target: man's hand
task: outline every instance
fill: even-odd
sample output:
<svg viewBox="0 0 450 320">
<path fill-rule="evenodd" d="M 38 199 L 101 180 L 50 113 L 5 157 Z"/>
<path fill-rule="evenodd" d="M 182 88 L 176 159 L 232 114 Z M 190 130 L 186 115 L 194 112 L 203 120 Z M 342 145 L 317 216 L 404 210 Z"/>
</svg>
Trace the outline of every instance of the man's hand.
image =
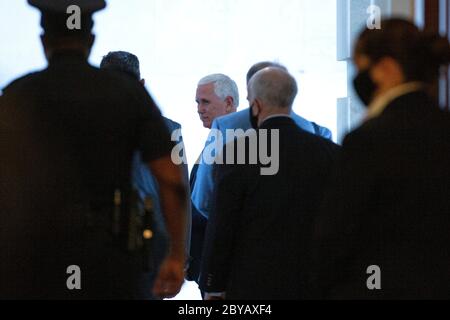
<svg viewBox="0 0 450 320">
<path fill-rule="evenodd" d="M 177 166 L 172 162 L 170 157 L 166 157 L 154 161 L 150 163 L 151 170 L 158 182 L 161 201 L 161 205 L 170 239 L 169 255 L 162 264 L 153 289 L 154 296 L 161 298 L 173 298 L 178 294 L 184 282 L 184 272 L 186 260 L 186 243 L 187 219 L 187 208 L 189 201 L 186 182 L 183 179 L 181 167 Z"/>
<path fill-rule="evenodd" d="M 184 282 L 185 275 L 184 271 L 185 267 L 185 263 L 184 259 L 177 259 L 172 257 L 168 257 L 162 264 L 158 275 L 155 281 L 153 292 L 154 296 L 162 299 L 175 297 L 179 293 Z"/>
</svg>

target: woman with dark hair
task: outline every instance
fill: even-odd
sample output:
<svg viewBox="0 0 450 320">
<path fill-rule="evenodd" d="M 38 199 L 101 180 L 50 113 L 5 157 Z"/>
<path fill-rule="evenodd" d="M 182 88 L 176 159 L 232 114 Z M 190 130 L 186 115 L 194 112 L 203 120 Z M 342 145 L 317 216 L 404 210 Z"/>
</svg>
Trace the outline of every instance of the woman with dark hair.
<svg viewBox="0 0 450 320">
<path fill-rule="evenodd" d="M 322 212 L 318 219 L 315 232 L 318 247 L 316 251 L 317 273 L 315 279 L 322 298 L 344 299 L 450 299 L 450 116 L 442 110 L 430 93 L 432 88 L 438 81 L 440 68 L 447 66 L 450 61 L 450 48 L 448 40 L 435 34 L 425 34 L 410 22 L 399 19 L 383 21 L 381 30 L 366 30 L 360 35 L 355 48 L 354 59 L 358 72 L 354 82 L 355 90 L 368 108 L 367 121 L 359 128 L 347 136 L 344 142 L 343 154 L 336 173 L 332 188 L 326 197 Z"/>
<path fill-rule="evenodd" d="M 422 32 L 413 24 L 403 19 L 392 19 L 384 22 L 382 29 L 378 30 L 364 30 L 356 43 L 354 55 L 354 62 L 360 72 L 354 82 L 355 89 L 364 104 L 368 105 L 376 99 L 381 97 L 393 89 L 403 85 L 415 83 L 414 88 L 420 87 L 429 91 L 436 85 L 439 78 L 439 72 L 442 66 L 447 66 L 450 61 L 450 49 L 448 40 L 436 34 Z"/>
</svg>

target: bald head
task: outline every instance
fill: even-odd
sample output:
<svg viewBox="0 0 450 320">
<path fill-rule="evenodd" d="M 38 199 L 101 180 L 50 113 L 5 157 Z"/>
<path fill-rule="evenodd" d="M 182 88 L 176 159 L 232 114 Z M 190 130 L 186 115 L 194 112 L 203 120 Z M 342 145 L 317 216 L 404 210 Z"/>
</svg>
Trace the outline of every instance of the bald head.
<svg viewBox="0 0 450 320">
<path fill-rule="evenodd" d="M 298 89 L 296 81 L 287 71 L 279 68 L 269 67 L 258 72 L 250 79 L 249 86 L 249 98 L 251 105 L 256 99 L 264 108 L 274 110 L 274 112 L 279 112 L 281 108 L 289 112 L 291 111 L 294 101 L 298 92 Z"/>
</svg>

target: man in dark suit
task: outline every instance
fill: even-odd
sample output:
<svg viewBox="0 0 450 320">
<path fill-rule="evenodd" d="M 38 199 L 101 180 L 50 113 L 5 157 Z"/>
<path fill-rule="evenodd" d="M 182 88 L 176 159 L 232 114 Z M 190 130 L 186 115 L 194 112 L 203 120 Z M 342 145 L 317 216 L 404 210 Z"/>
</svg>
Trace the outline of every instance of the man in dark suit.
<svg viewBox="0 0 450 320">
<path fill-rule="evenodd" d="M 277 157 L 279 165 L 277 174 L 271 175 L 262 175 L 264 166 L 260 160 L 255 164 L 217 166 L 217 182 L 215 208 L 208 224 L 200 283 L 208 299 L 213 297 L 244 300 L 299 299 L 309 297 L 308 280 L 313 219 L 322 197 L 337 148 L 332 142 L 307 132 L 299 128 L 291 116 L 292 106 L 297 93 L 297 85 L 295 79 L 287 72 L 278 68 L 267 68 L 258 72 L 249 82 L 249 99 L 253 116 L 257 118 L 259 128 L 256 133 L 258 146 L 267 143 L 269 151 L 276 143 L 280 148 L 271 157 Z M 246 158 L 252 148 L 252 137 L 246 137 Z M 269 142 L 260 134 L 265 131 L 269 137 L 278 135 L 279 141 L 269 138 Z"/>
<path fill-rule="evenodd" d="M 205 163 L 195 164 L 191 174 L 191 195 L 193 215 L 193 226 L 191 252 L 192 262 L 188 274 L 197 281 L 201 263 L 201 257 L 204 241 L 204 236 L 209 215 L 212 209 L 215 183 L 214 178 L 214 165 Z M 249 117 L 250 109 L 248 108 L 242 111 L 235 112 L 215 118 L 212 122 L 211 130 L 215 135 L 219 132 L 222 134 L 223 140 L 219 147 L 223 147 L 228 141 L 226 130 L 241 130 L 246 131 L 256 126 L 253 117 Z M 301 117 L 292 111 L 291 115 L 299 128 L 306 131 L 331 140 L 332 136 L 331 131 Z M 254 64 L 248 71 L 246 78 L 246 84 L 259 71 L 268 67 L 275 67 L 283 70 L 288 71 L 286 67 L 276 62 L 265 61 Z M 219 142 L 215 141 L 216 145 Z"/>
</svg>

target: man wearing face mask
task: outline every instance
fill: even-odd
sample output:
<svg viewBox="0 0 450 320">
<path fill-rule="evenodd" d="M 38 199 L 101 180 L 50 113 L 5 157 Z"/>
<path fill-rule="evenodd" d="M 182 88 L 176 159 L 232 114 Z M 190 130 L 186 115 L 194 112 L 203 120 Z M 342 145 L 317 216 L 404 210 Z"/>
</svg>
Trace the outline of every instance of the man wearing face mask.
<svg viewBox="0 0 450 320">
<path fill-rule="evenodd" d="M 330 299 L 450 299 L 450 232 L 450 169 L 450 115 L 441 110 L 429 91 L 437 82 L 440 66 L 447 66 L 450 61 L 450 48 L 448 40 L 436 34 L 424 34 L 410 22 L 399 19 L 383 21 L 381 30 L 365 30 L 358 39 L 354 54 L 354 60 L 359 72 L 354 82 L 355 88 L 361 99 L 368 107 L 366 123 L 346 137 L 343 147 L 343 155 L 335 176 L 334 187 L 325 199 L 322 212 L 315 227 L 316 259 L 316 276 L 320 297 Z"/>
<path fill-rule="evenodd" d="M 213 204 L 212 197 L 214 192 L 213 169 L 213 165 L 202 164 L 198 167 L 197 178 L 197 182 L 191 196 L 193 204 L 203 216 L 208 217 L 212 209 Z M 231 142 L 226 139 L 226 130 L 234 130 L 241 129 L 245 131 L 258 128 L 257 121 L 250 108 L 224 116 L 216 118 L 212 123 L 212 130 L 221 133 L 224 138 L 224 143 Z M 292 111 L 291 114 L 293 119 L 299 128 L 306 131 L 326 139 L 332 140 L 332 134 L 330 130 L 307 120 Z M 253 65 L 248 71 L 246 79 L 247 83 L 258 72 L 268 67 L 274 67 L 287 71 L 286 67 L 278 63 L 266 61 Z"/>
<path fill-rule="evenodd" d="M 184 271 L 186 259 L 185 236 L 187 213 L 187 189 L 182 177 L 182 169 L 172 162 L 171 153 L 174 145 L 157 106 L 141 84 L 131 78 L 89 66 L 88 60 L 95 38 L 93 32 L 94 14 L 107 6 L 105 0 L 28 0 L 29 4 L 41 10 L 42 44 L 49 65 L 45 70 L 33 73 L 16 80 L 5 88 L 0 111 L 0 176 L 0 299 L 151 299 L 153 295 L 159 298 L 170 298 L 178 294 L 184 281 Z M 162 201 L 161 205 L 170 239 L 169 252 L 161 265 L 152 289 L 151 273 L 147 269 L 147 256 L 142 248 L 152 236 L 150 230 L 141 233 L 135 214 L 130 169 L 135 151 L 141 152 L 143 162 L 149 166 L 157 180 Z M 79 28 L 69 29 L 72 8 L 79 13 Z"/>
<path fill-rule="evenodd" d="M 214 209 L 208 223 L 200 282 L 201 288 L 207 292 L 207 298 L 218 297 L 233 300 L 289 300 L 309 298 L 308 284 L 308 273 L 311 242 L 311 229 L 317 209 L 321 201 L 338 147 L 328 140 L 318 137 L 299 128 L 292 116 L 292 106 L 298 91 L 296 80 L 287 72 L 279 68 L 265 68 L 257 73 L 249 82 L 249 100 L 253 116 L 257 119 L 258 132 L 279 137 L 276 141 L 270 138 L 267 146 L 276 144 L 280 147 L 271 153 L 278 158 L 279 168 L 276 174 L 264 175 L 260 169 L 264 167 L 261 155 L 257 163 L 216 166 L 217 181 Z M 254 143 L 265 144 L 263 134 L 257 134 L 255 139 L 248 137 L 240 139 L 247 148 L 245 154 L 249 155 Z M 229 153 L 230 144 L 222 152 Z M 239 151 L 235 150 L 234 155 L 238 157 Z"/>
</svg>

